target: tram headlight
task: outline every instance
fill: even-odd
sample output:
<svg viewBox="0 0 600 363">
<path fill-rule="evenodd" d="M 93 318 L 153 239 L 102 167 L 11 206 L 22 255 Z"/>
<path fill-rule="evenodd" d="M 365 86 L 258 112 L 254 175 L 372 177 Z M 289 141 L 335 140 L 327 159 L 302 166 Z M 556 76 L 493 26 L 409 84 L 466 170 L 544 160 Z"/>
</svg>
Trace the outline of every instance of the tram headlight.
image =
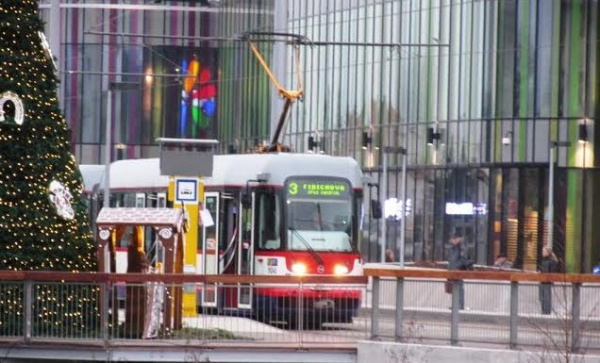
<svg viewBox="0 0 600 363">
<path fill-rule="evenodd" d="M 306 264 L 297 262 L 292 265 L 292 272 L 299 275 L 303 275 L 306 274 L 307 270 Z"/>
<path fill-rule="evenodd" d="M 344 265 L 336 265 L 334 268 L 334 274 L 337 275 L 343 275 L 348 273 L 348 267 Z"/>
</svg>

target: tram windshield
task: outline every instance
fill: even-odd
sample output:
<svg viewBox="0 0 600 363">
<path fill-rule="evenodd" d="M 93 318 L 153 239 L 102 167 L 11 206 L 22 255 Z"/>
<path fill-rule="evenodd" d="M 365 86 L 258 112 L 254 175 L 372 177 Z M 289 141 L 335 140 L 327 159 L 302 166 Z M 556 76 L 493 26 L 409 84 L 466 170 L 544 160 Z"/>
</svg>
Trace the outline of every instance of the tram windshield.
<svg viewBox="0 0 600 363">
<path fill-rule="evenodd" d="M 349 252 L 353 250 L 352 239 L 353 227 L 352 229 L 353 214 L 352 191 L 350 184 L 346 181 L 341 179 L 311 178 L 289 180 L 286 184 L 286 200 L 287 232 L 288 250 L 309 250 L 322 251 Z"/>
</svg>

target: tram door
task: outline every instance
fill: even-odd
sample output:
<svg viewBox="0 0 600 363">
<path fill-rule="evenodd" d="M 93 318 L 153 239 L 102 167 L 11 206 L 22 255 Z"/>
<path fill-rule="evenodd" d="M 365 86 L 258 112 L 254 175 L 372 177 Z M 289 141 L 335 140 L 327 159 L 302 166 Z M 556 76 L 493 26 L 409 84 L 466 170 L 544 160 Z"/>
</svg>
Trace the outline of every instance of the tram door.
<svg viewBox="0 0 600 363">
<path fill-rule="evenodd" d="M 219 238 L 218 234 L 220 223 L 219 212 L 219 193 L 215 192 L 206 192 L 204 196 L 204 207 L 212 218 L 212 223 L 203 220 L 202 247 L 202 253 L 201 274 L 214 275 L 219 274 L 218 258 Z M 217 284 L 207 284 L 202 291 L 202 298 L 201 302 L 203 307 L 216 307 L 218 302 Z"/>
<path fill-rule="evenodd" d="M 239 241 L 239 246 L 238 263 L 240 275 L 246 275 L 244 276 L 254 275 L 254 228 L 255 220 L 254 216 L 255 204 L 255 195 L 253 192 L 248 203 L 240 203 L 241 215 L 239 229 L 241 231 Z M 238 308 L 244 308 L 248 309 L 252 308 L 252 288 L 250 284 L 238 284 Z"/>
<path fill-rule="evenodd" d="M 210 213 L 214 224 L 210 225 L 203 223 L 201 273 L 209 275 L 224 274 L 243 276 L 253 274 L 253 255 L 254 193 L 249 203 L 243 203 L 236 195 L 228 193 L 205 192 L 204 207 Z M 217 307 L 227 309 L 243 308 L 247 309 L 251 308 L 252 292 L 250 284 L 235 283 L 225 285 L 213 284 L 205 286 L 202 296 L 202 307 Z"/>
<path fill-rule="evenodd" d="M 252 263 L 253 259 L 252 242 L 252 201 L 249 200 L 250 203 L 243 203 L 241 194 L 231 194 L 223 193 L 220 200 L 221 214 L 219 254 L 219 268 L 222 274 L 235 275 L 239 276 L 241 281 L 246 276 L 252 273 Z M 223 286 L 221 290 L 223 301 L 222 307 L 226 309 L 251 308 L 251 288 L 249 284 L 244 284 L 239 282 Z"/>
<path fill-rule="evenodd" d="M 239 200 L 232 193 L 222 193 L 220 203 L 220 219 L 221 221 L 219 230 L 220 234 L 219 255 L 218 263 L 221 274 L 228 275 L 235 275 L 239 274 L 238 258 L 239 250 Z M 224 284 L 221 288 L 219 292 L 222 297 L 222 307 L 226 309 L 233 309 L 237 308 L 238 295 L 237 286 L 234 282 L 233 284 Z"/>
</svg>

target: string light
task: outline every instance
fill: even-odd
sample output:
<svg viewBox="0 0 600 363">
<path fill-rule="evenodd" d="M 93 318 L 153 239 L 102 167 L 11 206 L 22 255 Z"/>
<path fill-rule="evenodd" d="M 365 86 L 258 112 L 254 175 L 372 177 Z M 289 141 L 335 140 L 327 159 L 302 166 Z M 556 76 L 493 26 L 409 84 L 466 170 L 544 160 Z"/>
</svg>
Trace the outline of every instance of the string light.
<svg viewBox="0 0 600 363">
<path fill-rule="evenodd" d="M 57 81 L 53 63 L 43 45 L 40 33 L 44 27 L 38 15 L 38 0 L 3 0 L 0 4 L 0 94 L 7 91 L 15 93 L 23 103 L 24 121 L 22 125 L 16 124 L 10 115 L 5 115 L 5 121 L 0 123 L 0 269 L 21 270 L 96 271 L 95 246 L 87 219 L 86 208 L 79 198 L 83 188 L 82 178 L 71 151 L 69 130 L 58 104 L 56 91 Z M 59 328 L 82 329 L 89 325 L 82 311 L 98 312 L 95 298 L 99 288 L 81 286 L 73 288 L 64 284 L 57 286 L 36 284 L 34 290 L 34 329 L 54 329 Z M 14 288 L 6 286 L 0 292 L 0 330 L 15 328 L 9 325 L 22 323 L 23 303 L 22 287 L 15 283 Z M 74 195 L 71 201 L 75 216 L 71 221 L 60 216 L 50 199 L 49 186 L 53 180 L 58 181 Z"/>
</svg>

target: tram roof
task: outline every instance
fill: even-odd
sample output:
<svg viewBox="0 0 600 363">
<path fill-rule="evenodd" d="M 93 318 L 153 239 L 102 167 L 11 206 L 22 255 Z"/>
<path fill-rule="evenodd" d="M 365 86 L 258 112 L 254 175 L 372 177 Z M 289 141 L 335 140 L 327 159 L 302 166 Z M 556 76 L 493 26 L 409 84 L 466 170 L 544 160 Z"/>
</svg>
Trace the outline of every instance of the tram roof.
<svg viewBox="0 0 600 363">
<path fill-rule="evenodd" d="M 151 190 L 162 191 L 168 187 L 168 177 L 160 174 L 159 158 L 150 158 L 148 159 L 133 159 L 121 160 L 111 163 L 110 172 L 110 187 L 111 191 L 147 191 Z M 101 189 L 104 189 L 102 184 Z"/>
<path fill-rule="evenodd" d="M 316 154 L 308 154 L 280 153 L 278 154 L 252 154 L 214 155 L 214 161 L 213 176 L 204 178 L 205 185 L 245 186 L 248 180 L 256 180 L 262 173 L 262 176 L 268 175 L 267 184 L 282 185 L 288 176 L 320 176 L 327 175 L 347 178 L 354 188 L 362 188 L 362 172 L 357 162 L 349 157 L 339 157 Z M 168 185 L 168 177 L 160 174 L 159 158 L 151 158 L 149 159 L 133 159 L 116 161 L 111 164 L 110 175 L 111 191 L 160 190 L 166 189 Z M 103 188 L 103 175 L 98 182 Z M 82 169 L 85 179 L 85 173 Z"/>
<path fill-rule="evenodd" d="M 349 157 L 337 157 L 321 154 L 279 153 L 277 154 L 255 154 L 225 155 L 215 156 L 213 174 L 212 178 L 205 178 L 205 185 L 246 185 L 247 180 L 256 180 L 260 174 L 268 175 L 267 184 L 282 185 L 289 176 L 323 176 L 327 175 L 347 178 L 354 188 L 362 188 L 362 172 L 357 162 Z"/>
</svg>

